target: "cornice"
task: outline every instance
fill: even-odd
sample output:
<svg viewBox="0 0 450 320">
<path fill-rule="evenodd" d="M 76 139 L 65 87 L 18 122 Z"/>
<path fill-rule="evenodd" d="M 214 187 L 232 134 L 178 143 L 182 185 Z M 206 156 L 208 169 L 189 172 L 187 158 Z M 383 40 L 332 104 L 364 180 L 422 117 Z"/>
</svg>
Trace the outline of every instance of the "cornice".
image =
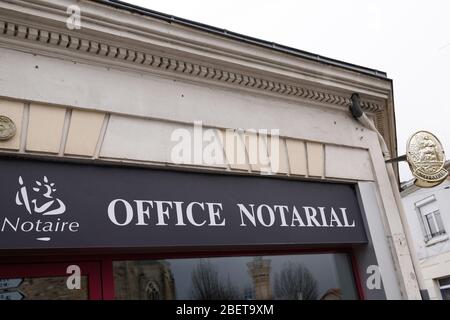
<svg viewBox="0 0 450 320">
<path fill-rule="evenodd" d="M 111 40 L 104 39 L 94 40 L 89 36 L 85 36 L 71 32 L 67 29 L 57 30 L 53 27 L 42 27 L 32 23 L 18 22 L 7 19 L 0 18 L 0 42 L 9 42 L 19 43 L 24 47 L 37 47 L 50 53 L 57 49 L 64 52 L 69 56 L 75 54 L 80 54 L 87 58 L 101 58 L 105 64 L 124 63 L 131 66 L 145 67 L 150 72 L 155 71 L 177 75 L 182 75 L 194 79 L 200 79 L 234 86 L 245 89 L 250 89 L 313 102 L 341 107 L 347 107 L 350 103 L 349 95 L 331 91 L 326 87 L 321 89 L 319 85 L 306 85 L 277 79 L 276 77 L 262 76 L 247 70 L 242 72 L 221 66 L 208 63 L 202 63 L 194 59 L 182 58 L 167 54 L 160 54 L 147 50 L 135 49 L 135 46 L 119 45 Z M 376 112 L 383 111 L 383 101 L 378 99 L 365 99 L 362 103 L 364 110 L 370 112 Z"/>
</svg>

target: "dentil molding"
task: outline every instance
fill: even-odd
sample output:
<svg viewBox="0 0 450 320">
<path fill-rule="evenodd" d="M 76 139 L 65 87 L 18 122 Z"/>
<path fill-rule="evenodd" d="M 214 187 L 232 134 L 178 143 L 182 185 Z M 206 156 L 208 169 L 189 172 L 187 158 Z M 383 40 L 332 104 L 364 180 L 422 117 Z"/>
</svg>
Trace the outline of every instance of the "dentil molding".
<svg viewBox="0 0 450 320">
<path fill-rule="evenodd" d="M 164 72 L 180 74 L 195 78 L 202 78 L 220 83 L 225 83 L 237 86 L 286 96 L 295 97 L 305 100 L 342 107 L 347 107 L 351 102 L 349 97 L 335 93 L 331 93 L 324 90 L 252 75 L 233 71 L 222 68 L 204 65 L 183 59 L 164 56 L 111 44 L 104 41 L 100 42 L 74 35 L 67 32 L 52 31 L 37 27 L 9 21 L 2 19 L 0 23 L 0 41 L 10 39 L 21 42 L 25 45 L 30 44 L 43 46 L 48 52 L 55 48 L 67 50 L 69 54 L 73 52 L 93 57 L 101 58 L 139 66 Z M 366 112 L 379 112 L 384 110 L 382 102 L 363 100 L 361 105 Z"/>
</svg>

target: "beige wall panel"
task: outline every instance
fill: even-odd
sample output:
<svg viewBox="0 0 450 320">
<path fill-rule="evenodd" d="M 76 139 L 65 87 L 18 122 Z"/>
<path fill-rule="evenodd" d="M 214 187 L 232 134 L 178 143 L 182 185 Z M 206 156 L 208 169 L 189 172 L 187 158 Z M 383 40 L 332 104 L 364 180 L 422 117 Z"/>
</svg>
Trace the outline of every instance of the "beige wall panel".
<svg viewBox="0 0 450 320">
<path fill-rule="evenodd" d="M 197 165 L 226 167 L 225 163 L 221 163 L 215 164 L 210 162 L 206 163 L 203 151 L 208 152 L 208 146 L 212 143 L 217 143 L 217 152 L 223 153 L 223 148 L 216 131 L 209 136 L 214 136 L 214 142 L 201 140 L 207 135 L 208 128 L 203 128 L 203 137 L 201 135 L 199 141 L 194 135 L 193 130 L 194 126 L 182 124 L 114 115 L 111 115 L 103 143 L 100 153 L 100 157 L 170 163 L 189 165 Z M 194 153 L 194 146 L 200 145 L 200 154 L 196 156 Z"/>
<path fill-rule="evenodd" d="M 338 178 L 360 180 L 366 180 L 370 181 L 374 180 L 373 175 L 371 161 L 369 153 L 367 150 L 330 145 L 325 145 L 325 176 L 331 178 Z"/>
<path fill-rule="evenodd" d="M 298 140 L 286 139 L 286 144 L 287 148 L 288 158 L 290 169 L 290 174 L 295 175 L 301 175 L 305 176 L 307 173 L 307 168 L 306 149 L 305 142 Z"/>
<path fill-rule="evenodd" d="M 224 135 L 222 130 L 200 126 L 199 124 L 193 124 L 191 125 L 181 125 L 185 132 L 189 134 L 191 145 L 191 157 L 186 162 L 182 162 L 182 164 L 199 166 L 204 166 L 222 168 L 227 168 L 223 145 L 224 141 Z"/>
<path fill-rule="evenodd" d="M 227 162 L 224 145 L 225 145 L 225 130 L 219 129 L 209 129 L 214 131 L 216 139 L 215 143 L 217 143 L 217 147 L 221 146 L 220 147 L 221 156 L 219 157 L 217 162 L 213 163 L 212 166 L 217 167 L 223 168 L 227 168 Z M 219 152 L 219 148 L 217 148 L 217 152 Z"/>
<path fill-rule="evenodd" d="M 269 137 L 268 142 L 268 151 L 272 172 L 276 173 L 287 174 L 289 173 L 289 169 L 288 160 L 285 142 L 283 138 L 278 137 L 275 139 L 279 140 L 276 143 L 273 137 Z"/>
<path fill-rule="evenodd" d="M 59 152 L 66 111 L 66 108 L 55 107 L 36 103 L 31 103 L 30 108 L 29 121 L 27 137 L 26 150 L 53 153 L 57 153 Z"/>
<path fill-rule="evenodd" d="M 308 176 L 322 177 L 324 174 L 324 149 L 322 144 L 317 143 L 307 142 L 307 148 L 308 170 Z"/>
<path fill-rule="evenodd" d="M 269 173 L 271 171 L 270 164 L 267 147 L 267 136 L 256 134 L 258 133 L 247 132 L 242 135 L 244 141 L 247 152 L 249 164 L 252 171 L 265 172 Z"/>
<path fill-rule="evenodd" d="M 16 132 L 15 136 L 8 140 L 4 141 L 0 140 L 0 149 L 7 149 L 18 150 L 20 147 L 21 134 L 22 126 L 22 122 L 24 106 L 23 102 L 12 101 L 8 100 L 0 99 L 0 116 L 6 116 L 11 119 L 14 123 L 16 127 Z"/>
<path fill-rule="evenodd" d="M 224 147 L 228 163 L 231 169 L 238 170 L 244 170 L 246 171 L 250 168 L 247 162 L 245 145 L 242 138 L 240 134 L 233 130 L 229 129 L 225 130 L 224 143 Z"/>
<path fill-rule="evenodd" d="M 173 124 L 169 123 L 129 117 L 124 117 L 115 115 L 111 115 L 100 153 L 100 157 L 106 157 L 122 159 L 163 162 L 170 162 L 171 138 L 171 134 L 178 127 Z"/>
<path fill-rule="evenodd" d="M 93 112 L 77 110 L 73 110 L 72 113 L 66 144 L 65 151 L 66 154 L 90 156 L 94 155 L 95 150 L 99 137 L 105 116 L 104 113 Z"/>
</svg>

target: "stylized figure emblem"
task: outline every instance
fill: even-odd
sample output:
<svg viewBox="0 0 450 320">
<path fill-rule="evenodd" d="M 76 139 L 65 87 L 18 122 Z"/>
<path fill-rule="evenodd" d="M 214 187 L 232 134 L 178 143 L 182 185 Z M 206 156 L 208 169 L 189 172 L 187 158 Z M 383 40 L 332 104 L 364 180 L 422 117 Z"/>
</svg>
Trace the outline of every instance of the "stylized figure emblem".
<svg viewBox="0 0 450 320">
<path fill-rule="evenodd" d="M 444 168 L 445 160 L 445 154 L 442 146 L 439 140 L 432 134 L 426 131 L 418 131 L 409 138 L 407 145 L 407 161 L 410 167 L 412 174 L 417 178 L 416 185 L 423 187 L 431 187 L 440 184 L 448 175 L 448 171 Z"/>
<path fill-rule="evenodd" d="M 20 175 L 18 181 L 21 188 L 17 191 L 15 200 L 17 205 L 25 207 L 29 214 L 54 215 L 58 215 L 62 214 L 67 210 L 65 205 L 59 198 L 54 198 L 52 194 L 56 191 L 55 184 L 50 182 L 46 176 L 43 177 L 43 181 L 36 181 L 37 186 L 32 188 L 33 192 L 29 193 L 27 188 L 25 185 L 21 176 Z"/>
</svg>

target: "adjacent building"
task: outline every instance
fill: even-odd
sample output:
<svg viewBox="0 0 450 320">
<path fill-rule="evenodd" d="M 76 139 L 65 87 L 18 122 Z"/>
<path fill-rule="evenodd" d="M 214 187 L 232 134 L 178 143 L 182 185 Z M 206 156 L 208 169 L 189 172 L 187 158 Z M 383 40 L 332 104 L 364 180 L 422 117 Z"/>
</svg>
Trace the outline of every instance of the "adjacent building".
<svg viewBox="0 0 450 320">
<path fill-rule="evenodd" d="M 401 194 L 408 221 L 416 249 L 417 255 L 420 260 L 421 270 L 431 298 L 449 300 L 450 298 L 450 243 L 449 239 L 450 225 L 450 178 L 446 178 L 448 179 L 438 186 L 428 189 L 419 188 L 414 185 L 412 180 L 403 185 Z M 446 170 L 450 168 L 450 161 L 447 161 L 445 165 Z"/>
</svg>

